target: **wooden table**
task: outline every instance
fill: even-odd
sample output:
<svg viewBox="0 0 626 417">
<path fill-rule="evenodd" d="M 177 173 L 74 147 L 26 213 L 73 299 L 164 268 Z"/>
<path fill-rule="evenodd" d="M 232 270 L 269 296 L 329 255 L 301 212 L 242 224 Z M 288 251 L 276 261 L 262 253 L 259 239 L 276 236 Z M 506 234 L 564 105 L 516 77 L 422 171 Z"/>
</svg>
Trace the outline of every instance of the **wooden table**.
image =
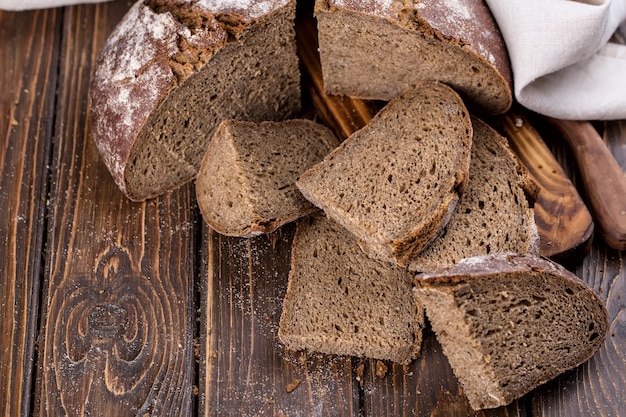
<svg viewBox="0 0 626 417">
<path fill-rule="evenodd" d="M 130 6 L 126 1 L 15 13 L 0 13 L 0 415 L 125 415 L 424 416 L 626 416 L 626 254 L 608 248 L 596 236 L 587 255 L 574 260 L 571 268 L 607 300 L 611 331 L 601 349 L 589 362 L 561 376 L 506 407 L 473 414 L 431 330 L 426 331 L 422 355 L 408 367 L 369 360 L 286 351 L 277 339 L 277 325 L 287 280 L 292 224 L 269 236 L 250 239 L 225 238 L 210 230 L 200 219 L 191 184 L 146 203 L 131 203 L 118 191 L 90 139 L 87 120 L 89 83 L 94 61 L 108 34 Z M 578 183 L 569 152 L 561 143 L 547 141 L 568 174 Z M 626 150 L 623 144 L 612 148 L 624 168 Z"/>
</svg>

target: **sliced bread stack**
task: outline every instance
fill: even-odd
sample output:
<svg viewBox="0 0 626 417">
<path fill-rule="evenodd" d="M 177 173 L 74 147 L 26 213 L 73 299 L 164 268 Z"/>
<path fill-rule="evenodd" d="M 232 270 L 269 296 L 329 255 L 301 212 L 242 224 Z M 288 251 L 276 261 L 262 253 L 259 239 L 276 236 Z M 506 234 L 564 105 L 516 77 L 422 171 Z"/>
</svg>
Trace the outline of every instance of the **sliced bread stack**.
<svg viewBox="0 0 626 417">
<path fill-rule="evenodd" d="M 303 174 L 296 184 L 303 195 L 358 238 L 359 244 L 368 256 L 404 265 L 436 236 L 449 220 L 467 183 L 472 139 L 472 126 L 469 114 L 459 96 L 448 86 L 435 82 L 422 82 L 391 101 L 362 129 L 353 134 L 321 162 Z"/>
<path fill-rule="evenodd" d="M 480 119 L 472 117 L 473 131 L 473 141 L 468 185 L 449 222 L 440 236 L 421 252 L 411 259 L 408 266 L 411 271 L 424 272 L 452 266 L 464 258 L 487 255 L 495 253 L 539 254 L 539 237 L 534 219 L 533 206 L 538 190 L 525 168 L 509 147 L 507 141 Z"/>
<path fill-rule="evenodd" d="M 196 175 L 209 140 L 220 122 L 228 118 L 253 121 L 282 120 L 292 117 L 300 110 L 300 78 L 294 31 L 295 0 L 205 1 L 138 0 L 122 19 L 107 40 L 98 57 L 90 90 L 90 108 L 91 134 L 102 157 L 119 188 L 132 200 L 143 200 L 160 195 L 193 179 Z"/>
</svg>

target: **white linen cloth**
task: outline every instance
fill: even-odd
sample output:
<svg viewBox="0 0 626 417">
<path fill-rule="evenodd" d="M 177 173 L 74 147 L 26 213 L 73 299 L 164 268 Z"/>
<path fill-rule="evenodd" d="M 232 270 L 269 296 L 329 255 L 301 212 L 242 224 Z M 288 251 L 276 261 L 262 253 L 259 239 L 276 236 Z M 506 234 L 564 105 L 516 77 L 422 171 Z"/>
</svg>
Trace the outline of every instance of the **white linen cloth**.
<svg viewBox="0 0 626 417">
<path fill-rule="evenodd" d="M 562 119 L 599 120 L 626 119 L 626 46 L 607 42 L 626 17 L 626 0 L 486 0 L 500 28 L 508 49 L 513 70 L 515 96 L 522 105 L 539 113 Z"/>
</svg>

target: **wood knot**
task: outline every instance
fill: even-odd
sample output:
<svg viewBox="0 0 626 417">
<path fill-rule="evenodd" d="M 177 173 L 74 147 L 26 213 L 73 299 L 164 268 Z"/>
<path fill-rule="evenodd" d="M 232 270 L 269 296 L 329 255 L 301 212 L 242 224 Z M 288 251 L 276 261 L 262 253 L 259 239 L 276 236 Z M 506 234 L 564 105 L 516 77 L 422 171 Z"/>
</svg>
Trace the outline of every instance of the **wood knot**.
<svg viewBox="0 0 626 417">
<path fill-rule="evenodd" d="M 116 338 L 125 332 L 125 330 L 128 325 L 128 313 L 126 309 L 116 304 L 97 305 L 88 313 L 88 320 L 89 328 L 93 335 L 101 339 L 109 339 Z"/>
</svg>

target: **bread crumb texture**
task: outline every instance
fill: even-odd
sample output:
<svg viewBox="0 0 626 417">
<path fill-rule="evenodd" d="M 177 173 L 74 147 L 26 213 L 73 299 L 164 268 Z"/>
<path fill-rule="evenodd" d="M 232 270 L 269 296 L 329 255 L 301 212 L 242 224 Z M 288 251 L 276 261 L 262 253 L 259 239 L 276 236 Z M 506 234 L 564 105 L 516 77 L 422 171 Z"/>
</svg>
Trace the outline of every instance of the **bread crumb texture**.
<svg viewBox="0 0 626 417">
<path fill-rule="evenodd" d="M 493 254 L 501 252 L 523 254 L 529 253 L 538 254 L 539 246 L 539 238 L 532 207 L 535 190 L 528 173 L 516 156 L 510 149 L 505 139 L 479 119 L 472 117 L 473 137 L 468 185 L 450 220 L 440 236 L 432 241 L 424 250 L 410 260 L 409 266 L 411 270 L 423 272 L 452 266 L 464 258 Z"/>
<path fill-rule="evenodd" d="M 362 98 L 389 100 L 416 83 L 425 80 L 437 80 L 453 86 L 476 111 L 491 114 L 505 113 L 512 105 L 512 75 L 507 50 L 494 18 L 483 0 L 364 0 L 317 0 L 315 10 L 318 23 L 320 54 L 325 90 L 332 94 L 342 94 Z"/>
<path fill-rule="evenodd" d="M 450 363 L 473 409 L 494 408 L 508 404 L 565 371 L 575 367 L 589 359 L 597 350 L 604 339 L 608 329 L 608 317 L 604 304 L 596 293 L 569 271 L 549 261 L 532 256 L 517 257 L 512 255 L 498 254 L 462 262 L 447 271 L 425 274 L 416 279 L 415 297 L 425 306 L 427 316 Z"/>
<path fill-rule="evenodd" d="M 412 296 L 412 285 L 406 270 L 366 257 L 358 246 L 353 236 L 337 223 L 320 214 L 307 217 L 298 223 L 292 251 L 292 266 L 280 321 L 278 336 L 288 349 L 295 350 L 305 349 L 323 353 L 380 359 L 406 364 L 413 360 L 419 352 L 421 342 L 423 322 L 423 309 Z"/>
<path fill-rule="evenodd" d="M 304 171 L 319 161 L 339 144 L 333 133 L 326 127 L 309 120 L 292 120 L 280 122 L 264 122 L 258 123 L 228 120 L 221 123 L 210 143 L 196 180 L 197 201 L 205 221 L 219 233 L 234 236 L 252 236 L 256 234 L 269 233 L 286 223 L 318 210 L 303 197 L 294 183 Z"/>
<path fill-rule="evenodd" d="M 300 110 L 300 75 L 296 53 L 293 20 L 295 16 L 295 2 L 282 0 L 270 1 L 253 0 L 184 2 L 161 0 L 138 1 L 124 17 L 109 37 L 98 57 L 90 92 L 92 136 L 103 159 L 121 190 L 133 200 L 145 200 L 182 185 L 195 177 L 208 142 L 220 121 L 229 118 L 254 121 L 287 119 Z"/>
<path fill-rule="evenodd" d="M 461 100 L 453 90 L 440 83 L 426 82 L 398 97 L 388 104 L 362 129 L 356 132 L 321 162 L 303 174 L 297 184 L 305 197 L 357 236 L 363 249 L 369 256 L 402 264 L 426 246 L 447 222 L 467 182 L 472 138 L 472 127 L 469 115 Z"/>
</svg>

